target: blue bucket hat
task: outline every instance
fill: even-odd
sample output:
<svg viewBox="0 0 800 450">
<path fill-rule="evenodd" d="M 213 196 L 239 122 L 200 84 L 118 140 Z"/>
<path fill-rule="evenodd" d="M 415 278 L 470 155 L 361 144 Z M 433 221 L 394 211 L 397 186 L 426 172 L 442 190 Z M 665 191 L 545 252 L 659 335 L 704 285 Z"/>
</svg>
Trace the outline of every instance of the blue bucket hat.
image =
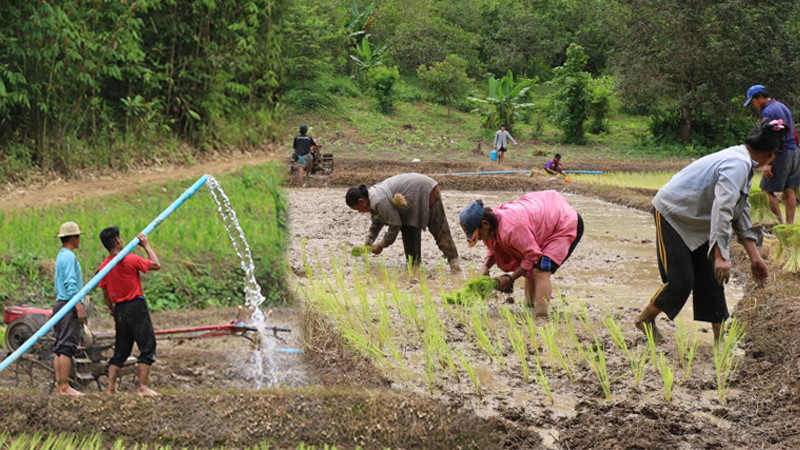
<svg viewBox="0 0 800 450">
<path fill-rule="evenodd" d="M 747 106 L 751 101 L 753 96 L 758 95 L 756 94 L 766 93 L 767 91 L 764 85 L 753 85 L 748 89 L 747 94 L 747 98 L 743 106 Z"/>
<path fill-rule="evenodd" d="M 475 246 L 478 240 L 478 230 L 480 227 L 484 214 L 485 209 L 481 201 L 474 201 L 463 209 L 460 215 L 460 224 L 467 237 L 467 242 L 470 247 Z"/>
</svg>

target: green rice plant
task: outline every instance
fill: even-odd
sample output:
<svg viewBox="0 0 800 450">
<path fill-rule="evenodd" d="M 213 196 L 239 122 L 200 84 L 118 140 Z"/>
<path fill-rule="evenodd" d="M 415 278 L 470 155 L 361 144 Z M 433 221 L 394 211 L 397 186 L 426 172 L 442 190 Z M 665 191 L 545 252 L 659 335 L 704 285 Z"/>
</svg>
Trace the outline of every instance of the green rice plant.
<svg viewBox="0 0 800 450">
<path fill-rule="evenodd" d="M 699 335 L 695 332 L 686 356 L 686 360 L 685 375 L 684 380 L 689 380 L 691 375 L 693 361 L 694 359 L 699 342 Z"/>
<path fill-rule="evenodd" d="M 442 299 L 449 304 L 471 304 L 477 301 L 482 301 L 496 288 L 496 279 L 486 276 L 482 276 L 468 280 L 461 289 L 451 294 L 442 295 Z"/>
<path fill-rule="evenodd" d="M 551 405 L 554 405 L 554 400 L 547 375 L 544 372 L 541 366 L 540 360 L 537 357 L 534 362 L 536 366 L 536 371 L 534 374 L 534 381 L 540 386 L 547 397 L 550 401 Z"/>
<path fill-rule="evenodd" d="M 481 385 L 480 380 L 477 376 L 473 368 L 467 359 L 460 350 L 456 349 L 460 361 L 462 366 L 469 376 L 475 390 L 479 398 L 483 399 L 482 393 L 482 389 Z"/>
<path fill-rule="evenodd" d="M 652 363 L 653 363 L 653 369 L 657 371 L 657 365 L 656 352 L 657 354 L 655 339 L 654 337 L 653 324 L 648 323 L 644 323 L 643 326 L 645 332 L 648 345 L 648 349 L 650 350 Z"/>
<path fill-rule="evenodd" d="M 430 296 L 424 297 L 423 302 L 423 307 L 425 323 L 426 346 L 431 345 L 435 353 L 439 358 L 443 365 L 449 368 L 458 382 L 459 376 L 455 366 L 453 358 L 446 341 L 446 331 L 443 323 L 438 315 L 435 305 Z"/>
<path fill-rule="evenodd" d="M 723 404 L 726 403 L 725 395 L 730 385 L 733 376 L 740 362 L 736 356 L 735 351 L 739 343 L 745 338 L 745 324 L 734 318 L 729 321 L 724 323 L 720 331 L 721 335 L 719 341 L 714 344 L 713 349 L 716 377 L 719 402 Z"/>
<path fill-rule="evenodd" d="M 776 238 L 776 245 L 774 253 L 772 256 L 773 261 L 777 264 L 783 262 L 789 254 L 789 251 L 785 251 L 788 244 L 788 236 L 790 232 L 791 225 L 781 224 L 772 228 L 772 232 Z"/>
<path fill-rule="evenodd" d="M 584 349 L 580 352 L 586 355 L 588 364 L 596 375 L 606 399 L 607 400 L 611 400 L 611 390 L 610 386 L 611 382 L 608 373 L 604 351 L 597 338 L 595 338 L 594 346 L 590 341 L 586 346 L 578 345 Z"/>
<path fill-rule="evenodd" d="M 589 315 L 588 310 L 585 303 L 581 302 L 580 304 L 581 312 L 577 316 L 578 319 L 582 326 L 584 330 L 590 337 L 592 339 L 596 338 L 591 322 Z"/>
<path fill-rule="evenodd" d="M 480 304 L 477 303 L 473 305 L 471 312 L 470 319 L 475 339 L 479 346 L 489 357 L 491 361 L 496 361 L 498 358 L 497 352 L 490 338 L 489 338 L 483 325 L 483 318 L 480 309 L 481 309 Z"/>
<path fill-rule="evenodd" d="M 525 384 L 530 383 L 530 375 L 527 360 L 527 350 L 524 337 L 522 332 L 518 327 L 516 318 L 509 308 L 503 307 L 500 312 L 506 320 L 508 337 L 513 349 L 517 356 L 522 367 Z"/>
<path fill-rule="evenodd" d="M 784 270 L 791 272 L 797 272 L 800 268 L 800 225 L 790 225 L 787 231 L 786 242 L 783 244 L 787 251 L 786 263 L 783 267 Z"/>
<path fill-rule="evenodd" d="M 365 256 L 369 256 L 372 250 L 372 246 L 353 246 L 351 249 L 351 255 L 356 257 Z"/>
<path fill-rule="evenodd" d="M 682 318 L 677 318 L 679 319 L 675 321 L 676 329 L 674 334 L 678 356 L 678 362 L 681 367 L 685 367 L 685 357 L 688 353 L 689 341 L 689 337 L 688 332 Z"/>
<path fill-rule="evenodd" d="M 659 351 L 659 355 L 658 372 L 661 376 L 664 388 L 664 393 L 666 401 L 671 401 L 672 397 L 672 389 L 674 381 L 674 376 L 673 371 L 666 360 L 663 351 Z"/>
<path fill-rule="evenodd" d="M 537 360 L 541 358 L 539 351 L 539 342 L 537 336 L 537 328 L 533 317 L 530 313 L 529 308 L 522 308 L 524 321 L 526 326 L 529 343 L 534 352 L 535 357 Z"/>
<path fill-rule="evenodd" d="M 632 373 L 634 377 L 635 385 L 638 387 L 640 384 L 643 377 L 645 371 L 650 353 L 648 348 L 642 348 L 644 349 L 639 349 L 635 352 L 631 354 L 630 364 Z"/>
<path fill-rule="evenodd" d="M 778 217 L 771 211 L 769 203 L 769 198 L 766 192 L 764 192 L 754 186 L 750 191 L 748 199 L 750 206 L 750 216 L 753 223 L 770 224 L 778 223 Z"/>
<path fill-rule="evenodd" d="M 557 340 L 557 328 L 552 322 L 548 322 L 543 327 L 537 328 L 542 339 L 542 343 L 547 353 L 552 365 L 555 366 L 554 362 L 558 364 L 564 371 L 571 382 L 575 383 L 576 381 L 573 375 L 571 365 L 567 360 L 559 348 Z"/>
<path fill-rule="evenodd" d="M 625 356 L 630 362 L 631 359 L 631 355 L 621 329 L 614 319 L 612 315 L 604 317 L 603 322 L 608 330 L 614 344 Z"/>
</svg>

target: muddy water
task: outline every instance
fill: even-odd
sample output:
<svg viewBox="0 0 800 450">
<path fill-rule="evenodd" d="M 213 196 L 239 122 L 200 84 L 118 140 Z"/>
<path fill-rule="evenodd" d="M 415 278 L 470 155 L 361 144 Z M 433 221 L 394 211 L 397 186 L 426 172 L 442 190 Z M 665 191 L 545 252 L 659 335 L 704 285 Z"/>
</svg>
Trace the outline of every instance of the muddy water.
<svg viewBox="0 0 800 450">
<path fill-rule="evenodd" d="M 567 301 L 578 300 L 610 312 L 639 309 L 648 302 L 661 283 L 655 256 L 655 230 L 652 215 L 588 197 L 566 194 L 568 201 L 581 215 L 585 224 L 585 235 L 572 256 L 553 277 L 554 290 L 559 291 Z M 299 273 L 302 266 L 301 240 L 306 239 L 306 251 L 310 259 L 323 260 L 343 245 L 362 245 L 369 225 L 369 216 L 350 210 L 344 203 L 344 189 L 303 189 L 290 191 L 293 242 L 291 252 L 291 259 L 295 272 Z M 458 222 L 459 213 L 463 207 L 480 196 L 488 207 L 516 199 L 522 192 L 490 192 L 482 195 L 474 192 L 443 191 L 442 195 L 449 223 L 461 257 L 464 274 L 459 277 L 449 277 L 444 286 L 434 285 L 434 290 L 447 285 L 456 285 L 468 277 L 470 266 L 476 273 L 482 264 L 486 248 L 481 244 L 471 248 L 467 246 Z M 423 233 L 422 257 L 432 272 L 443 264 L 443 259 L 430 233 Z M 399 240 L 381 254 L 391 264 L 401 268 L 403 262 L 402 244 Z M 741 285 L 732 282 L 727 288 L 728 307 L 732 311 L 742 295 Z M 680 316 L 690 323 L 693 314 L 690 298 Z M 513 299 L 524 299 L 524 283 L 518 280 Z M 495 267 L 492 275 L 501 274 Z"/>
</svg>

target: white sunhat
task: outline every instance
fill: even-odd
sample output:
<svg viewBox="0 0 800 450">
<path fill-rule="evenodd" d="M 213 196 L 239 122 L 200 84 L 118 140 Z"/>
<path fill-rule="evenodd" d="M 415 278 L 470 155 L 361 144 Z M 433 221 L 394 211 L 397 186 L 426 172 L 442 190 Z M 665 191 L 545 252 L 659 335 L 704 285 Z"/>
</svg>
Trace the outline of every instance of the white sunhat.
<svg viewBox="0 0 800 450">
<path fill-rule="evenodd" d="M 79 226 L 74 222 L 64 222 L 60 227 L 60 231 L 57 237 L 63 237 L 79 235 L 86 234 L 80 231 Z"/>
</svg>

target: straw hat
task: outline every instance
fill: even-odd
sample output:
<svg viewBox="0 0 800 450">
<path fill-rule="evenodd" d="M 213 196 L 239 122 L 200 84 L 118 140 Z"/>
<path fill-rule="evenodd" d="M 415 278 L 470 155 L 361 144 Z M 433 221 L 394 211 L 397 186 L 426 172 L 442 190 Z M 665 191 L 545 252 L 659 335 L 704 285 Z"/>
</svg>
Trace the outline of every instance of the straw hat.
<svg viewBox="0 0 800 450">
<path fill-rule="evenodd" d="M 78 225 L 74 222 L 64 222 L 60 227 L 60 231 L 57 237 L 63 237 L 79 235 L 86 234 L 81 232 Z"/>
</svg>

